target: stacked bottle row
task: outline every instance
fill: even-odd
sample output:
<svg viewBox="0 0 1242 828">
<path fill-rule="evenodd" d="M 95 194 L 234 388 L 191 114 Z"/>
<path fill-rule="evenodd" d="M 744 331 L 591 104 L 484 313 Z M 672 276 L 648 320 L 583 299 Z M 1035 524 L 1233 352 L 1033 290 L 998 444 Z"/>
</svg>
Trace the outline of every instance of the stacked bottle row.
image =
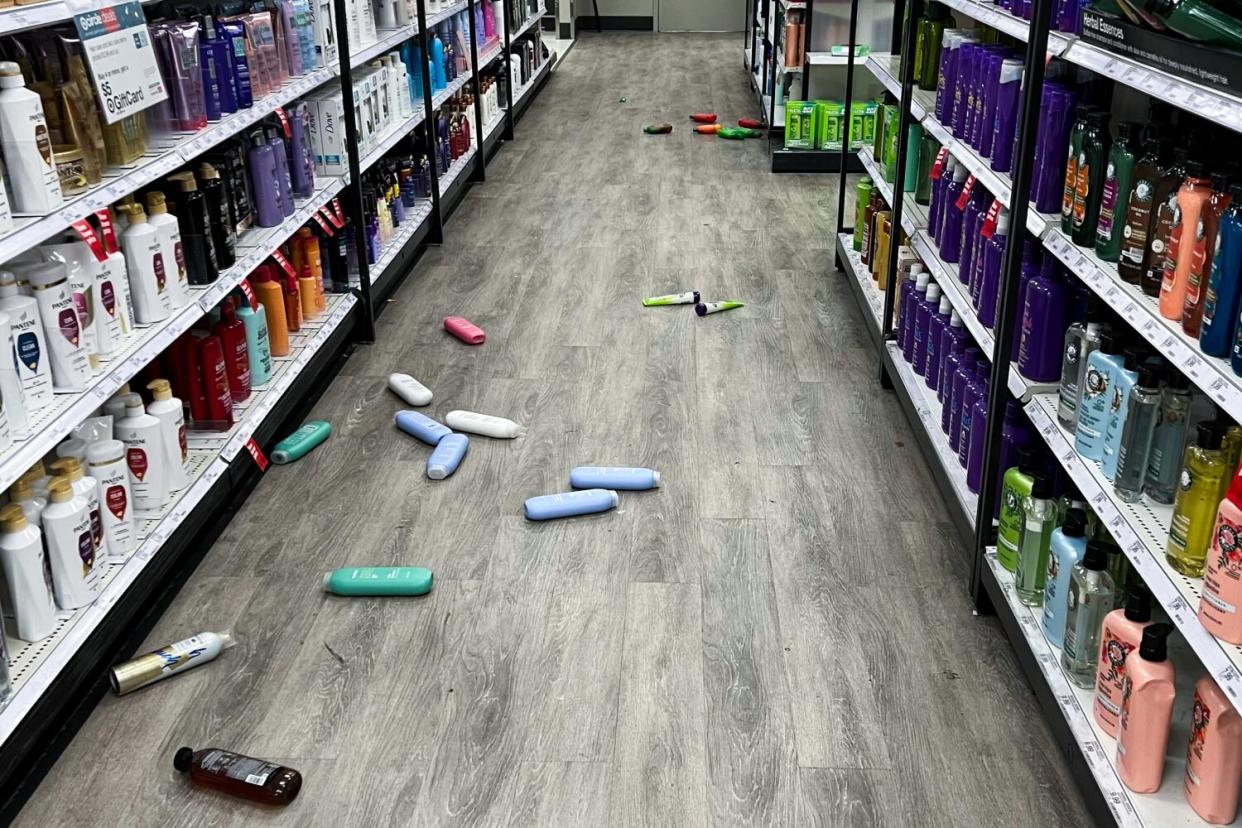
<svg viewBox="0 0 1242 828">
<path fill-rule="evenodd" d="M 41 215 L 57 210 L 66 199 L 102 182 L 106 173 L 136 163 L 154 142 L 198 130 L 238 110 L 251 108 L 256 100 L 280 88 L 290 77 L 314 70 L 335 56 L 331 32 L 316 24 L 307 0 L 278 0 L 263 10 L 215 20 L 210 15 L 188 20 L 159 20 L 149 26 L 157 60 L 169 100 L 110 125 L 101 116 L 78 35 L 72 27 L 39 30 L 7 38 L 0 45 L 0 53 L 12 62 L 0 63 L 0 128 L 8 196 L 15 213 Z M 7 209 L 0 209 L 0 233 L 10 227 Z"/>
<path fill-rule="evenodd" d="M 516 97 L 519 90 L 526 86 L 549 58 L 548 48 L 542 42 L 541 32 L 538 27 L 533 27 L 519 40 L 511 44 L 511 53 L 508 59 L 510 81 Z"/>
<path fill-rule="evenodd" d="M 442 180 L 447 172 L 457 160 L 467 154 L 474 142 L 473 127 L 471 121 L 474 110 L 473 105 L 473 96 L 465 92 L 459 92 L 445 101 L 441 108 L 434 113 L 432 121 L 434 132 L 435 154 L 438 178 Z"/>
<path fill-rule="evenodd" d="M 433 95 L 444 89 L 460 75 L 470 71 L 469 33 L 471 30 L 468 10 L 462 10 L 433 27 L 430 33 L 428 67 Z"/>
<path fill-rule="evenodd" d="M 420 202 L 431 198 L 431 162 L 426 156 L 400 155 L 393 154 L 383 158 L 363 173 L 363 212 L 366 223 L 365 234 L 366 253 L 368 264 L 375 265 L 406 221 L 416 221 Z M 421 149 L 425 146 L 424 125 L 419 125 L 414 129 L 413 146 Z"/>
<path fill-rule="evenodd" d="M 397 130 L 421 108 L 423 98 L 420 51 L 415 43 L 408 41 L 401 48 L 378 57 L 352 73 L 355 119 L 360 155 L 365 156 Z M 343 134 L 333 138 L 337 143 L 333 153 L 343 167 L 347 165 Z M 329 102 L 323 105 L 339 108 L 335 115 L 341 117 L 340 91 L 325 92 Z"/>
<path fill-rule="evenodd" d="M 498 68 L 491 70 L 484 70 L 480 75 L 479 81 L 480 109 L 480 115 L 483 125 L 492 124 L 503 112 L 502 100 L 504 100 L 503 81 L 503 72 Z"/>
<path fill-rule="evenodd" d="M 1151 594 L 1072 484 L 1058 500 L 1054 494 L 1058 476 L 1047 472 L 1056 462 L 1033 449 L 1021 449 L 1017 463 L 1003 477 L 1001 536 L 1016 534 L 1016 548 L 998 545 L 998 560 L 1015 570 L 1014 593 L 1023 605 L 1042 608 L 1041 627 L 1048 644 L 1060 650 L 1060 665 L 1075 686 L 1093 691 L 1092 715 L 1100 729 L 1117 740 L 1115 763 L 1121 781 L 1136 793 L 1154 793 L 1161 788 L 1176 693 L 1174 667 L 1168 656 L 1167 638 L 1175 632 L 1171 623 L 1154 623 Z M 1242 767 L 1235 758 L 1242 754 L 1242 718 L 1210 676 L 1204 675 L 1196 685 L 1183 788 L 1187 802 L 1206 822 L 1228 825 L 1236 817 L 1242 780 Z"/>
</svg>

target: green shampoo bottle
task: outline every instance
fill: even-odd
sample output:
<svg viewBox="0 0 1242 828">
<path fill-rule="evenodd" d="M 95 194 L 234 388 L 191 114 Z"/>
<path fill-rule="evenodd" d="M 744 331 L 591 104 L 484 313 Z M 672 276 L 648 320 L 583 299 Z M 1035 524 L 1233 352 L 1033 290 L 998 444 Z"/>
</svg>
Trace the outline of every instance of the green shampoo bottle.
<svg viewBox="0 0 1242 828">
<path fill-rule="evenodd" d="M 1115 262 L 1120 258 L 1127 207 L 1134 184 L 1137 161 L 1134 145 L 1136 126 L 1133 122 L 1123 122 L 1118 125 L 1117 139 L 1110 150 L 1100 197 L 1099 210 L 1096 228 L 1095 249 L 1098 256 L 1104 261 Z"/>
<path fill-rule="evenodd" d="M 271 455 L 271 461 L 277 464 L 286 464 L 300 459 L 328 438 L 331 433 L 331 424 L 325 421 L 309 421 L 294 432 L 279 442 Z"/>
<path fill-rule="evenodd" d="M 432 570 L 422 567 L 344 567 L 325 574 L 323 584 L 325 591 L 342 596 L 414 596 L 423 595 L 431 591 L 433 582 Z"/>
</svg>

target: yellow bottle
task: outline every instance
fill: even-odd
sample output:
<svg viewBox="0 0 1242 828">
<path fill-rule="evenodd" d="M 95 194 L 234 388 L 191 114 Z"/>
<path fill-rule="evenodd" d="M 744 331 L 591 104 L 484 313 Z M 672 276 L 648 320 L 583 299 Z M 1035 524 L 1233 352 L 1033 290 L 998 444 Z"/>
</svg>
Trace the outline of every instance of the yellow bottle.
<svg viewBox="0 0 1242 828">
<path fill-rule="evenodd" d="M 1224 434 L 1222 424 L 1217 422 L 1199 423 L 1197 439 L 1185 450 L 1183 467 L 1177 488 L 1166 553 L 1167 562 L 1181 574 L 1191 577 L 1202 577 L 1209 543 L 1224 483 L 1230 477 L 1222 445 Z"/>
<path fill-rule="evenodd" d="M 891 232 L 891 213 L 887 211 L 879 211 L 874 216 L 874 223 L 876 235 L 875 254 L 872 258 L 871 265 L 873 280 L 877 282 L 878 288 L 883 292 L 887 279 L 888 255 Z"/>
</svg>

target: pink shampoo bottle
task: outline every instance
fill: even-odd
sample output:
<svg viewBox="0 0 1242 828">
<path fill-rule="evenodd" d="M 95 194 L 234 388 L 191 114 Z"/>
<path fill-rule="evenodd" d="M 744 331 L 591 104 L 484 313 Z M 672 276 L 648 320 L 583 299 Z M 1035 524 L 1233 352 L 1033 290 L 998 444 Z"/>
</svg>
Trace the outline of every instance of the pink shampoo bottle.
<svg viewBox="0 0 1242 828">
<path fill-rule="evenodd" d="M 1174 669 L 1167 656 L 1167 637 L 1174 629 L 1168 624 L 1151 624 L 1143 630 L 1142 641 L 1138 649 L 1127 656 L 1125 663 L 1117 752 L 1117 771 L 1123 783 L 1136 793 L 1155 793 L 1161 785 L 1175 694 Z"/>
<path fill-rule="evenodd" d="M 1188 803 L 1201 818 L 1212 824 L 1230 824 L 1237 815 L 1240 788 L 1242 784 L 1242 717 L 1211 677 L 1206 675 L 1196 683 L 1184 784 L 1184 793 Z"/>
</svg>

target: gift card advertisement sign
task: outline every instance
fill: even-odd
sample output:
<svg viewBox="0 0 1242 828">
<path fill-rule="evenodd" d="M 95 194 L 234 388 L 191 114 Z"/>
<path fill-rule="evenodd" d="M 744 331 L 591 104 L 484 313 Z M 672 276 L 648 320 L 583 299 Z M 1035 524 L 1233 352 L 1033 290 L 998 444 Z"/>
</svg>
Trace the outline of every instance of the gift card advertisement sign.
<svg viewBox="0 0 1242 828">
<path fill-rule="evenodd" d="M 84 48 L 90 73 L 97 92 L 105 122 L 111 124 L 167 99 L 168 95 L 158 67 L 144 13 L 139 3 L 133 2 L 75 15 L 74 20 Z"/>
</svg>

